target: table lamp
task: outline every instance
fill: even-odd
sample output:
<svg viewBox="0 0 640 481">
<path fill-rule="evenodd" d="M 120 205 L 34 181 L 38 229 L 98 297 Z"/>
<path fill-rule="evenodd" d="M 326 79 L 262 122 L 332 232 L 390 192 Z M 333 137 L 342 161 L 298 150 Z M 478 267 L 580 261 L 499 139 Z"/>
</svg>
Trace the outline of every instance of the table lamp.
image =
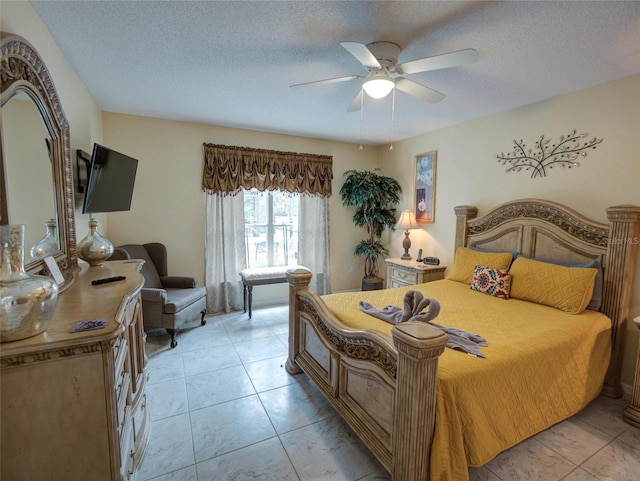
<svg viewBox="0 0 640 481">
<path fill-rule="evenodd" d="M 414 212 L 410 210 L 404 210 L 401 214 L 399 219 L 395 227 L 401 229 L 405 229 L 405 237 L 402 244 L 405 252 L 400 258 L 404 260 L 409 260 L 413 257 L 408 253 L 411 246 L 411 242 L 409 236 L 409 229 L 415 229 L 420 228 L 416 220 Z"/>
</svg>

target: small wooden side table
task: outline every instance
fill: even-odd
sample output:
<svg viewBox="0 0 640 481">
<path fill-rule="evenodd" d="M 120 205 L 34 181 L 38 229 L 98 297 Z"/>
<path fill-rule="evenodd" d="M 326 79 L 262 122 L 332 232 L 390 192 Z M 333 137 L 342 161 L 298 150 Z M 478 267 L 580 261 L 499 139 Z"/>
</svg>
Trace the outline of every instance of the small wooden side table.
<svg viewBox="0 0 640 481">
<path fill-rule="evenodd" d="M 623 418 L 632 425 L 640 428 L 640 344 L 638 350 L 635 374 L 631 402 L 626 408 L 623 414 Z M 640 317 L 636 317 L 633 321 L 640 330 Z"/>
<path fill-rule="evenodd" d="M 443 279 L 446 266 L 438 265 L 440 266 L 426 265 L 418 262 L 414 259 L 408 260 L 403 260 L 400 258 L 390 258 L 385 260 L 387 267 L 387 280 L 386 284 L 387 288 L 408 286 Z"/>
</svg>

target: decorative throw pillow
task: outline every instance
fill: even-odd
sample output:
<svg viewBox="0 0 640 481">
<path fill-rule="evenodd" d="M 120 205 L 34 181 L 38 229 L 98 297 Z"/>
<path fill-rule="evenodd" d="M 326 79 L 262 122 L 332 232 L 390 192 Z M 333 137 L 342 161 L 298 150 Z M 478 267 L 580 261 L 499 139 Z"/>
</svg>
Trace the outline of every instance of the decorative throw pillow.
<svg viewBox="0 0 640 481">
<path fill-rule="evenodd" d="M 509 299 L 510 285 L 511 277 L 508 269 L 494 269 L 479 265 L 476 265 L 474 271 L 470 287 L 473 290 L 491 295 L 497 297 L 505 299 Z"/>
<path fill-rule="evenodd" d="M 518 257 L 511 266 L 510 273 L 512 275 L 510 297 L 550 306 L 572 314 L 578 314 L 584 310 L 591 300 L 597 269 L 593 268 L 569 267 L 534 260 L 523 257 Z"/>
<path fill-rule="evenodd" d="M 464 283 L 468 285 L 471 283 L 474 271 L 476 265 L 484 266 L 495 269 L 508 269 L 511 263 L 513 257 L 511 253 L 492 253 L 476 251 L 465 247 L 459 247 L 456 252 L 453 266 L 446 277 L 447 279 Z"/>
</svg>

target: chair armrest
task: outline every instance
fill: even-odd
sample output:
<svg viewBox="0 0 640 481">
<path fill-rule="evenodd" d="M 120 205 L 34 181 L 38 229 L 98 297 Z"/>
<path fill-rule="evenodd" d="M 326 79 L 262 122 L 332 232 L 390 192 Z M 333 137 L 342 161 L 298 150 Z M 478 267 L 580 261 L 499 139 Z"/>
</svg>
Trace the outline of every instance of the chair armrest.
<svg viewBox="0 0 640 481">
<path fill-rule="evenodd" d="M 193 277 L 185 276 L 165 276 L 160 278 L 161 281 L 164 288 L 195 288 L 197 285 L 197 279 Z"/>
<path fill-rule="evenodd" d="M 167 301 L 167 294 L 164 289 L 150 288 L 141 288 L 141 297 L 143 302 L 160 302 L 163 304 Z"/>
</svg>

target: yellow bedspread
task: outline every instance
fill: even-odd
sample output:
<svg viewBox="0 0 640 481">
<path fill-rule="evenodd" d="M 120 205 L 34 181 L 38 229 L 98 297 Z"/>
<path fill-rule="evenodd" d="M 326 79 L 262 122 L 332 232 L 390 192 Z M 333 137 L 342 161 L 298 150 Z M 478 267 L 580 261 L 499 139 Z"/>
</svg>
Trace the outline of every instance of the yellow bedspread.
<svg viewBox="0 0 640 481">
<path fill-rule="evenodd" d="M 406 290 L 415 289 L 440 302 L 441 312 L 434 322 L 478 334 L 487 339 L 489 346 L 481 348 L 486 355 L 486 360 L 447 348 L 439 360 L 436 406 L 436 428 L 431 457 L 431 480 L 436 481 L 462 481 L 468 479 L 468 466 L 480 466 L 510 447 L 579 411 L 597 396 L 602 386 L 610 355 L 610 319 L 601 313 L 589 311 L 574 316 L 553 308 L 515 299 L 503 300 L 470 289 L 468 285 L 454 281 L 443 280 L 415 286 L 377 291 L 334 294 L 322 297 L 329 309 L 349 327 L 379 330 L 390 335 L 392 325 L 361 312 L 358 307 L 361 299 L 380 309 L 387 305 L 401 306 Z"/>
</svg>

